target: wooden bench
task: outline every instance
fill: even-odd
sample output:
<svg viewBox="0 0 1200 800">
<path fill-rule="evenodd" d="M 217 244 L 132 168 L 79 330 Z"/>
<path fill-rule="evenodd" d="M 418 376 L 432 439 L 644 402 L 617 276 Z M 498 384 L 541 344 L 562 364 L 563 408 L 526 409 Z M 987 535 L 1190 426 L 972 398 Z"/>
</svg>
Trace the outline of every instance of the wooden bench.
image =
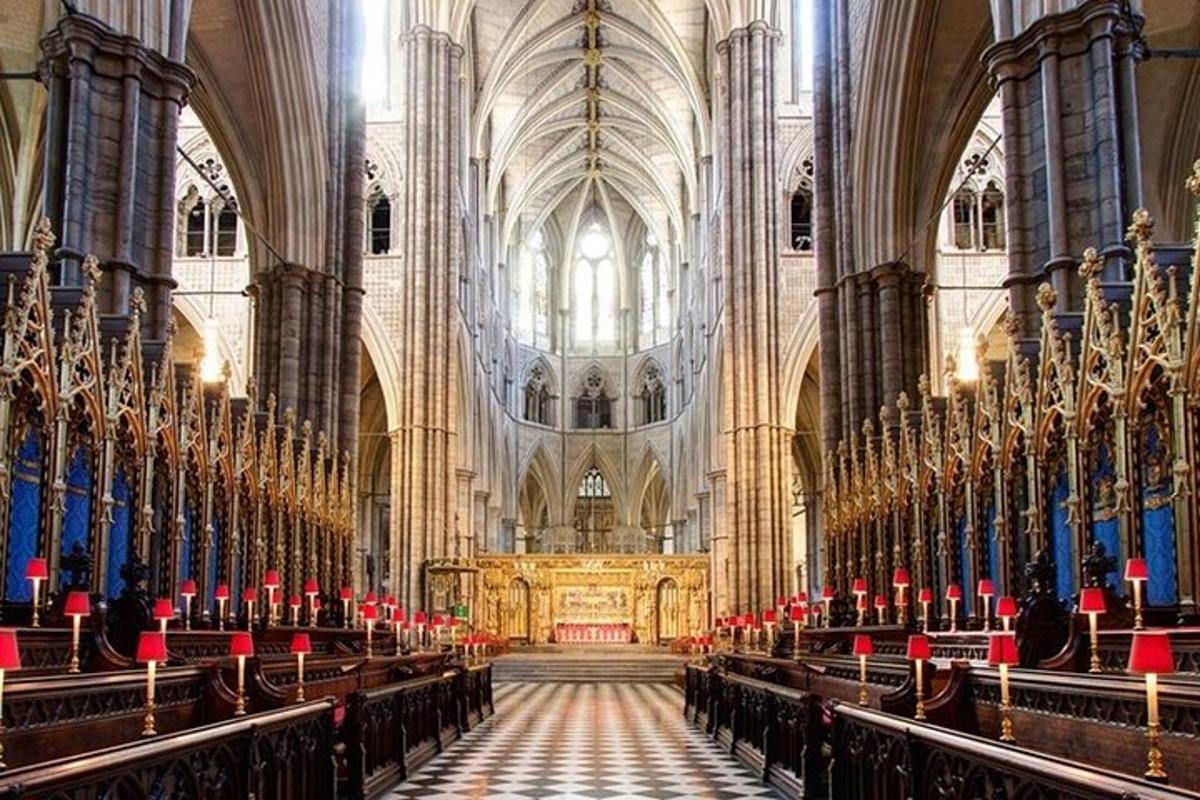
<svg viewBox="0 0 1200 800">
<path fill-rule="evenodd" d="M 463 734 L 472 725 L 493 713 L 490 663 L 483 663 L 394 685 L 357 691 L 348 696 L 343 726 L 347 763 L 345 795 L 353 800 L 377 797 Z"/>
<path fill-rule="evenodd" d="M 0 777 L 0 797 L 4 800 L 46 800 L 69 797 L 73 800 L 109 800 L 113 798 L 177 797 L 192 800 L 242 800 L 253 797 L 275 800 L 329 800 L 335 797 L 334 728 L 332 701 L 316 701 L 277 711 L 249 716 L 109 748 L 93 749 L 86 755 L 8 771 Z"/>
</svg>

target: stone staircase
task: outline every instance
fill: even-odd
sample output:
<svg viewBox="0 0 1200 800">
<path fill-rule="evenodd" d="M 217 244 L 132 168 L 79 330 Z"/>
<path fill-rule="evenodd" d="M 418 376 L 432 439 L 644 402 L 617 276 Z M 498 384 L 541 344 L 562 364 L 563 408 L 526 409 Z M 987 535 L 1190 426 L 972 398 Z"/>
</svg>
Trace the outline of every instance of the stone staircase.
<svg viewBox="0 0 1200 800">
<path fill-rule="evenodd" d="M 493 659 L 493 682 L 633 683 L 672 683 L 682 670 L 688 658 L 659 650 L 648 651 L 631 648 L 590 648 L 584 649 L 549 651 L 543 648 L 518 650 Z"/>
</svg>

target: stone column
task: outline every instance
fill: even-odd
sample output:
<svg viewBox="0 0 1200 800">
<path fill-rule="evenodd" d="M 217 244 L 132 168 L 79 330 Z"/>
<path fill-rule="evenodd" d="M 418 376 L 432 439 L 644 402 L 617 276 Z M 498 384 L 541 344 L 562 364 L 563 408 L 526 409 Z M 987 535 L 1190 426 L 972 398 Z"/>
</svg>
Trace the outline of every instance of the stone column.
<svg viewBox="0 0 1200 800">
<path fill-rule="evenodd" d="M 463 49 L 446 35 L 419 24 L 404 37 L 405 72 L 409 84 L 405 93 L 406 157 L 412 169 L 407 176 L 400 201 L 402 277 L 405 295 L 397 307 L 400 335 L 395 342 L 401 367 L 398 429 L 400 459 L 393 483 L 393 546 L 397 548 L 395 570 L 399 576 L 399 595 L 410 607 L 417 607 L 422 598 L 421 567 L 425 561 L 451 555 L 456 498 L 454 488 L 454 424 L 456 380 L 452 334 L 457 292 L 457 256 L 461 249 L 459 194 L 461 144 L 464 125 L 460 112 L 460 62 Z"/>
<path fill-rule="evenodd" d="M 1038 16 L 1038 9 L 1021 0 L 992 0 L 996 42 L 983 57 L 1001 96 L 1004 128 L 1009 271 L 1005 283 L 1010 292 L 1010 305 L 1025 338 L 1035 337 L 1041 320 L 1034 298 L 1037 284 L 1048 279 L 1058 291 L 1058 311 L 1079 311 L 1083 304 L 1083 285 L 1076 272 L 1076 261 L 1087 246 L 1098 247 L 1105 259 L 1105 279 L 1111 281 L 1127 281 L 1130 252 L 1124 241 L 1124 230 L 1141 196 L 1138 156 L 1137 95 L 1132 66 L 1136 59 L 1142 16 L 1125 13 L 1123 0 L 1068 0 L 1057 4 L 1058 12 Z M 1087 198 L 1086 209 L 1077 200 Z"/>
<path fill-rule="evenodd" d="M 721 229 L 718 257 L 725 285 L 723 356 L 725 462 L 728 490 L 724 505 L 725 532 L 729 539 L 729 558 L 732 569 L 731 603 L 745 609 L 769 608 L 775 596 L 788 586 L 790 500 L 787 492 L 790 458 L 787 443 L 791 430 L 782 424 L 780 375 L 778 222 L 776 68 L 777 36 L 766 23 L 758 21 L 734 31 L 717 46 L 719 72 L 717 80 L 721 183 L 718 201 Z"/>
<path fill-rule="evenodd" d="M 816 297 L 818 305 L 821 421 L 823 452 L 834 452 L 842 432 L 841 360 L 837 303 L 837 256 L 834 214 L 819 210 L 815 215 L 814 245 L 817 273 Z M 814 7 L 814 71 L 813 114 L 815 207 L 819 209 L 835 209 L 834 176 L 834 122 L 831 24 L 832 10 L 830 0 L 823 0 Z"/>
<path fill-rule="evenodd" d="M 174 209 L 174 171 L 178 116 L 196 79 L 183 60 L 187 15 L 186 3 L 157 10 L 162 27 L 133 34 L 158 34 L 149 46 L 134 35 L 113 28 L 94 17 L 82 14 L 67 15 L 43 39 L 39 73 L 48 90 L 45 142 L 46 159 L 44 209 L 55 230 L 63 260 L 61 282 L 64 286 L 81 286 L 80 264 L 84 254 L 95 253 L 106 276 L 101 288 L 101 312 L 126 316 L 133 286 L 144 288 L 148 307 L 142 335 L 148 340 L 162 340 L 171 312 Z"/>
</svg>

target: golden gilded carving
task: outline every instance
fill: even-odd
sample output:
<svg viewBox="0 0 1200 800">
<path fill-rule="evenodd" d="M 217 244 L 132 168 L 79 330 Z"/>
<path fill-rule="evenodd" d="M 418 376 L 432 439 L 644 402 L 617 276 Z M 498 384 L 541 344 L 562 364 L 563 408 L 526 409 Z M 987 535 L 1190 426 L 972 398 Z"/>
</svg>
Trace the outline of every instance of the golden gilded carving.
<svg viewBox="0 0 1200 800">
<path fill-rule="evenodd" d="M 537 555 L 485 555 L 470 562 L 483 576 L 474 583 L 476 595 L 473 599 L 477 624 L 484 629 L 536 643 L 550 642 L 556 623 L 623 623 L 631 626 L 636 641 L 646 643 L 696 633 L 707 628 L 708 560 L 707 555 Z"/>
</svg>

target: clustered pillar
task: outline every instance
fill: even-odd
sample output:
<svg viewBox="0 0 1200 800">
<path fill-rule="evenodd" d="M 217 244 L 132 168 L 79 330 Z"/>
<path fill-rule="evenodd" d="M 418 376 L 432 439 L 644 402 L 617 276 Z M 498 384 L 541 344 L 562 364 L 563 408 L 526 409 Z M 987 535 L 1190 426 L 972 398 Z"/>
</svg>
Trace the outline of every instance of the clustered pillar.
<svg viewBox="0 0 1200 800">
<path fill-rule="evenodd" d="M 393 447 L 391 540 L 399 575 L 397 594 L 409 607 L 421 607 L 423 595 L 421 567 L 427 560 L 453 556 L 457 522 L 456 511 L 454 412 L 458 408 L 453 306 L 457 295 L 457 268 L 461 260 L 462 238 L 457 188 L 460 181 L 463 124 L 460 80 L 462 49 L 445 34 L 419 25 L 405 36 L 405 131 L 409 166 L 400 201 L 402 275 L 397 277 L 404 290 L 398 310 L 400 336 L 394 341 L 400 363 L 398 430 L 393 433 Z"/>
<path fill-rule="evenodd" d="M 1082 250 L 1100 242 L 1106 282 L 1127 281 L 1131 254 L 1125 243 L 1125 228 L 1141 200 L 1135 66 L 1142 18 L 1129 12 L 1123 0 L 1090 0 L 1062 13 L 1029 18 L 1025 5 L 1014 0 L 993 0 L 996 42 L 983 57 L 1000 95 L 1003 113 L 1009 270 L 1006 282 L 1022 338 L 1033 339 L 1038 335 L 1040 312 L 1035 299 L 1037 285 L 1048 280 L 1057 292 L 1057 312 L 1078 311 L 1083 307 L 1083 283 L 1076 270 Z M 1086 208 L 1076 200 L 1087 198 Z"/>
<path fill-rule="evenodd" d="M 101 288 L 101 311 L 107 315 L 127 316 L 133 288 L 142 287 L 148 308 L 143 318 L 143 340 L 163 340 L 171 313 L 173 238 L 175 206 L 175 155 L 179 114 L 196 79 L 183 62 L 187 20 L 184 8 L 163 10 L 164 29 L 158 32 L 163 52 L 151 48 L 135 37 L 143 31 L 116 31 L 95 17 L 82 14 L 66 15 L 43 39 L 39 73 L 48 90 L 44 210 L 59 238 L 58 256 L 62 259 L 61 286 L 82 286 L 81 265 L 84 254 L 95 254 L 105 275 Z"/>
<path fill-rule="evenodd" d="M 726 290 L 721 380 L 724 385 L 723 425 L 726 451 L 725 544 L 730 610 L 770 607 L 778 594 L 790 591 L 790 432 L 783 422 L 779 392 L 780 379 L 778 225 L 776 69 L 777 38 L 764 22 L 733 31 L 717 48 L 719 67 L 717 111 L 721 140 L 728 145 L 721 150 L 720 242 L 719 255 Z"/>
</svg>

